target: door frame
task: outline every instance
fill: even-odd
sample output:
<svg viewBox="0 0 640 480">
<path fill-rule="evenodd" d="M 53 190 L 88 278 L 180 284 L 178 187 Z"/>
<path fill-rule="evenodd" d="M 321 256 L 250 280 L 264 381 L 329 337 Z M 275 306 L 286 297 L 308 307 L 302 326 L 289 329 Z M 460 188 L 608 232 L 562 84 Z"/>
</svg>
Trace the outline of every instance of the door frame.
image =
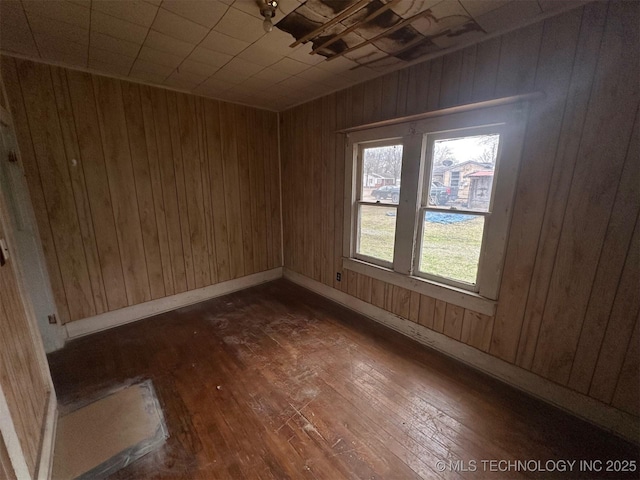
<svg viewBox="0 0 640 480">
<path fill-rule="evenodd" d="M 40 238 L 39 231 L 32 205 L 28 187 L 24 173 L 21 155 L 15 134 L 15 130 L 10 113 L 0 105 L 0 127 L 8 130 L 9 144 L 3 147 L 4 141 L 0 137 L 0 154 L 6 148 L 16 154 L 18 159 L 14 168 L 18 168 L 19 172 L 7 170 L 8 178 L 6 179 L 11 194 L 5 196 L 6 208 L 13 209 L 18 218 L 14 220 L 18 222 L 23 226 L 23 234 L 19 241 L 23 242 L 28 238 L 30 246 L 27 252 L 16 246 L 16 255 L 24 274 L 23 279 L 26 286 L 30 277 L 23 269 L 29 269 L 31 280 L 37 282 L 40 297 L 31 301 L 37 301 L 38 308 L 32 305 L 41 318 L 35 317 L 37 326 L 47 353 L 63 347 L 68 337 L 65 328 L 61 323 L 51 286 L 49 274 Z M 57 321 L 53 324 L 48 324 L 44 315 L 55 315 Z M 17 237 L 20 232 L 13 230 Z M 28 258 L 29 266 L 24 263 Z M 9 222 L 13 218 L 10 213 Z M 6 168 L 0 164 L 0 169 Z"/>
<path fill-rule="evenodd" d="M 42 480 L 51 478 L 58 411 L 57 399 L 46 356 L 40 331 L 38 327 L 32 303 L 25 286 L 25 279 L 19 257 L 16 250 L 13 221 L 8 211 L 5 197 L 0 189 L 0 223 L 2 223 L 11 260 L 9 266 L 12 270 L 16 280 L 18 291 L 28 324 L 29 335 L 34 345 L 37 364 L 48 386 L 48 395 L 43 427 L 41 431 L 40 445 L 35 476 L 31 477 L 28 470 L 25 456 L 16 431 L 14 421 L 9 412 L 5 394 L 0 384 L 0 433 L 4 441 L 13 468 L 17 478 L 35 479 Z M 0 121 L 12 127 L 13 123 L 9 112 L 0 105 Z M 0 84 L 0 96 L 4 93 Z"/>
</svg>

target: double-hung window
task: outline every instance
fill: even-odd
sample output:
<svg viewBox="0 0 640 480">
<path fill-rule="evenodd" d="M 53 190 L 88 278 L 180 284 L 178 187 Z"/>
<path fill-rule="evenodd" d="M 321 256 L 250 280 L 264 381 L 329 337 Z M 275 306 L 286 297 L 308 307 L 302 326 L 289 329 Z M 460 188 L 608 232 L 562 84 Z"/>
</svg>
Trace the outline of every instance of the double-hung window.
<svg viewBox="0 0 640 480">
<path fill-rule="evenodd" d="M 435 112 L 405 121 L 360 127 L 347 132 L 344 266 L 371 276 L 492 315 L 497 298 L 507 239 L 511 208 L 516 185 L 526 114 L 526 103 L 508 103 L 502 105 Z"/>
</svg>

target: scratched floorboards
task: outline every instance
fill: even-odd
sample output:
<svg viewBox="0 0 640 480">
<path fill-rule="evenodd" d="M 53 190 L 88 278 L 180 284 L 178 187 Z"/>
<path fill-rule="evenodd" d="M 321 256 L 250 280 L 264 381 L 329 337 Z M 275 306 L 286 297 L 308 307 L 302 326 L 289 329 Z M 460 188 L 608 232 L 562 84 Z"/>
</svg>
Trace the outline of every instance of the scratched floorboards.
<svg viewBox="0 0 640 480">
<path fill-rule="evenodd" d="M 602 472 L 590 475 L 584 472 L 522 472 L 494 473 L 481 471 L 481 460 L 638 459 L 638 450 L 631 445 L 529 397 L 292 284 L 281 280 L 71 342 L 49 358 L 57 392 L 62 405 L 76 402 L 134 378 L 153 380 L 171 436 L 163 447 L 114 474 L 115 479 L 187 478 L 216 479 L 297 479 L 532 478 L 606 478 Z M 477 463 L 477 472 L 437 471 L 437 461 Z"/>
</svg>

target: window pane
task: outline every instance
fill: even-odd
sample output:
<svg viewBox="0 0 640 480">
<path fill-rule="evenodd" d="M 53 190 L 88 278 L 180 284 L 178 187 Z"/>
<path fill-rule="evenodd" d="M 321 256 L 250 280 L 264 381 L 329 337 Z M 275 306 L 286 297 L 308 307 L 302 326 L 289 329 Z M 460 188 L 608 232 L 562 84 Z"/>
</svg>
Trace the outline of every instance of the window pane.
<svg viewBox="0 0 640 480">
<path fill-rule="evenodd" d="M 393 261 L 397 208 L 392 206 L 388 207 L 379 207 L 373 206 L 359 205 L 359 220 L 358 229 L 359 235 L 357 253 L 392 263 Z"/>
<path fill-rule="evenodd" d="M 391 203 L 397 204 L 399 200 L 401 171 L 402 167 L 402 154 L 403 148 L 401 144 L 387 146 L 363 148 L 362 185 L 361 200 L 369 202 Z"/>
<path fill-rule="evenodd" d="M 428 185 L 429 190 L 428 197 L 424 200 L 429 206 L 446 209 L 454 208 L 475 211 L 489 212 L 499 141 L 499 134 L 484 134 L 437 140 L 433 143 L 432 162 L 432 170 Z"/>
<path fill-rule="evenodd" d="M 419 268 L 423 272 L 442 277 L 472 284 L 476 283 L 477 274 L 484 224 L 484 216 L 426 211 L 423 228 L 423 237 Z"/>
</svg>

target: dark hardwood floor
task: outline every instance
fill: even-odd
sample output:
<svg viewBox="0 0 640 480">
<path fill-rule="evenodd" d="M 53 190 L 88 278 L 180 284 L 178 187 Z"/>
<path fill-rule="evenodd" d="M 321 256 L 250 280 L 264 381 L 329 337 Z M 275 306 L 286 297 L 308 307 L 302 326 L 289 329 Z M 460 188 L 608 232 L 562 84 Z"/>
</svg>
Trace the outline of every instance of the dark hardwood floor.
<svg viewBox="0 0 640 480">
<path fill-rule="evenodd" d="M 133 378 L 152 379 L 171 435 L 165 445 L 115 474 L 113 478 L 291 479 L 540 478 L 623 478 L 626 474 L 581 471 L 577 462 L 569 472 L 548 471 L 520 472 L 505 463 L 482 463 L 491 460 L 537 460 L 544 469 L 563 465 L 547 461 L 600 460 L 604 470 L 607 460 L 638 460 L 638 448 L 490 378 L 284 280 L 280 280 L 71 342 L 49 358 L 57 393 L 62 404 L 73 403 Z M 449 462 L 456 462 L 467 471 L 451 471 Z M 625 476 L 638 479 L 637 471 Z"/>
</svg>

